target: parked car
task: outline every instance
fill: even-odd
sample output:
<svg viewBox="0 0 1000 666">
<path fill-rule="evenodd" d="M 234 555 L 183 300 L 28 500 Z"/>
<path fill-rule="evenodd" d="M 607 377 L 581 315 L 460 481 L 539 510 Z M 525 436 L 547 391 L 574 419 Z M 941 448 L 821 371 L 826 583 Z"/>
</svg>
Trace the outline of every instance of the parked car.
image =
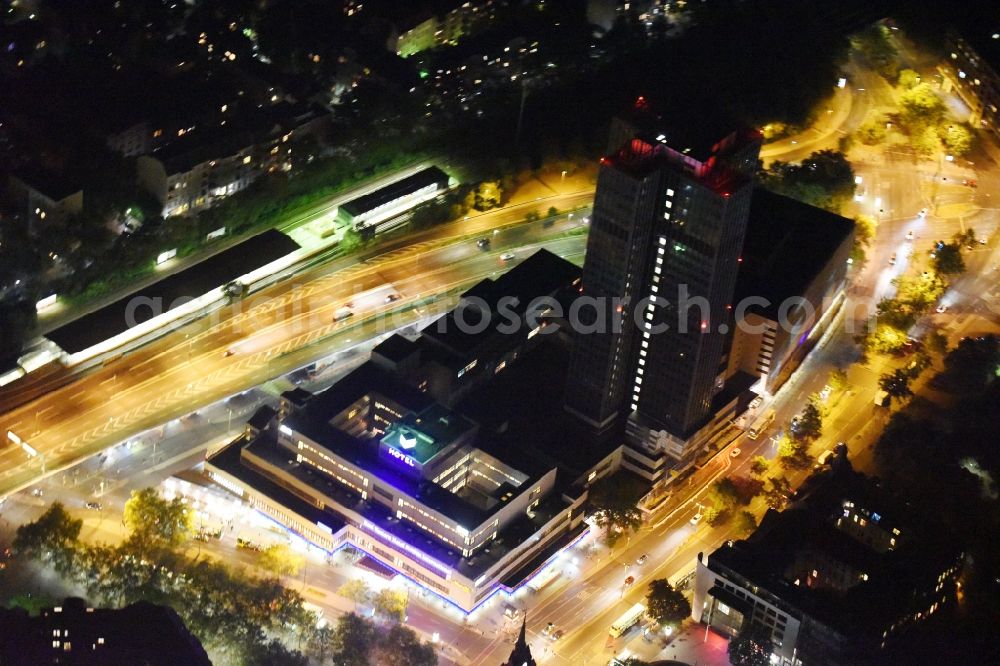
<svg viewBox="0 0 1000 666">
<path fill-rule="evenodd" d="M 730 454 L 731 458 L 738 458 L 741 453 L 741 449 L 738 447 L 732 450 Z"/>
<path fill-rule="evenodd" d="M 813 469 L 819 469 L 825 466 L 829 460 L 835 453 L 834 449 L 830 449 L 823 452 L 819 455 Z"/>
<path fill-rule="evenodd" d="M 754 409 L 758 408 L 763 402 L 763 396 L 756 396 L 749 404 L 749 408 Z"/>
<path fill-rule="evenodd" d="M 102 505 L 100 503 L 96 502 L 87 502 L 86 504 L 86 508 L 99 511 L 102 509 Z"/>
<path fill-rule="evenodd" d="M 889 265 L 895 265 L 897 258 L 897 257 L 896 253 L 893 253 L 890 258 L 889 261 Z"/>
<path fill-rule="evenodd" d="M 703 514 L 699 513 L 696 514 L 696 515 L 691 518 L 690 523 L 691 525 L 696 526 L 700 523 L 703 517 Z"/>
<path fill-rule="evenodd" d="M 948 308 L 948 305 L 941 303 L 936 308 L 936 312 L 940 314 L 946 312 Z"/>
</svg>

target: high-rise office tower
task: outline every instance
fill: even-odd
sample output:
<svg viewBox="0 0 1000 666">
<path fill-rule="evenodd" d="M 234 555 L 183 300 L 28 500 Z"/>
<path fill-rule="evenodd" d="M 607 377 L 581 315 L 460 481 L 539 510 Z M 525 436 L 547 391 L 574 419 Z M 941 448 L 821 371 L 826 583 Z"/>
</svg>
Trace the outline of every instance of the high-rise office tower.
<svg viewBox="0 0 1000 666">
<path fill-rule="evenodd" d="M 716 131 L 709 122 L 683 132 L 669 129 L 643 111 L 636 119 L 615 121 L 608 155 L 601 162 L 582 281 L 582 295 L 597 298 L 597 306 L 580 308 L 588 316 L 577 333 L 567 389 L 567 409 L 599 430 L 613 424 L 619 416 L 630 415 L 630 432 L 659 441 L 658 448 L 678 459 L 686 454 L 684 442 L 707 421 L 724 346 L 739 259 L 749 211 L 753 175 L 760 147 L 760 134 L 752 130 Z"/>
</svg>

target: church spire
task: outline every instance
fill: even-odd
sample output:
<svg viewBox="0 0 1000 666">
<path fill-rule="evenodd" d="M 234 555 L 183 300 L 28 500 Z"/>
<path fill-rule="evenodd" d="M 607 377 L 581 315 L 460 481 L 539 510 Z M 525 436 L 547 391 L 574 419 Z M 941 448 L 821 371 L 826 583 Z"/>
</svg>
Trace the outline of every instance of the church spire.
<svg viewBox="0 0 1000 666">
<path fill-rule="evenodd" d="M 530 649 L 526 641 L 526 613 L 523 619 L 518 638 L 508 660 L 501 666 L 536 666 L 536 663 L 531 654 Z"/>
</svg>

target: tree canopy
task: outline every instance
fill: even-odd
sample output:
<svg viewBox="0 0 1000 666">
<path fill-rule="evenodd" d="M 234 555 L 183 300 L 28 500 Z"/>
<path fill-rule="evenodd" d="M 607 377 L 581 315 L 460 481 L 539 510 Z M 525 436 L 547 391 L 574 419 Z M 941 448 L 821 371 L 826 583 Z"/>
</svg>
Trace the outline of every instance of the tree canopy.
<svg viewBox="0 0 1000 666">
<path fill-rule="evenodd" d="M 934 259 L 934 268 L 939 274 L 946 275 L 957 275 L 965 272 L 965 263 L 961 253 L 962 246 L 959 241 L 954 241 L 950 243 L 943 243 L 942 241 L 936 249 Z"/>
<path fill-rule="evenodd" d="M 691 615 L 690 604 L 681 592 L 674 589 L 666 579 L 655 579 L 649 582 L 646 598 L 647 614 L 662 625 L 677 625 Z"/>
<path fill-rule="evenodd" d="M 897 83 L 902 90 L 910 90 L 920 83 L 920 77 L 918 73 L 911 69 L 904 69 L 899 72 Z"/>
<path fill-rule="evenodd" d="M 819 407 L 814 399 L 810 399 L 805 406 L 798 419 L 791 428 L 792 437 L 798 442 L 807 444 L 813 442 L 821 436 L 822 432 L 822 416 Z"/>
<path fill-rule="evenodd" d="M 911 375 L 904 369 L 896 369 L 891 372 L 883 375 L 879 378 L 879 387 L 888 394 L 891 399 L 898 400 L 902 400 L 912 395 L 912 391 L 910 388 Z"/>
<path fill-rule="evenodd" d="M 178 545 L 190 537 L 193 524 L 193 517 L 180 497 L 176 497 L 171 500 L 165 500 L 153 487 L 131 492 L 130 498 L 125 502 L 124 521 L 131 533 L 131 539 L 142 547 L 164 546 L 169 547 Z"/>
<path fill-rule="evenodd" d="M 771 637 L 771 631 L 762 625 L 751 624 L 747 628 L 734 638 L 730 642 L 727 650 L 730 662 L 734 666 L 769 666 L 773 645 Z"/>
<path fill-rule="evenodd" d="M 437 665 L 437 659 L 433 646 L 425 642 L 421 642 L 418 636 L 409 628 L 396 624 L 380 635 L 380 638 L 373 647 L 370 653 L 370 663 L 382 666 L 433 666 Z"/>
<path fill-rule="evenodd" d="M 367 601 L 370 595 L 370 591 L 366 582 L 361 579 L 349 579 L 338 590 L 338 594 L 359 604 Z"/>
<path fill-rule="evenodd" d="M 1000 373 L 1000 338 L 994 335 L 963 338 L 955 348 L 945 356 L 944 360 L 946 381 L 953 387 L 962 390 L 980 390 L 991 382 L 995 382 Z"/>
<path fill-rule="evenodd" d="M 838 212 L 852 197 L 855 191 L 854 172 L 844 153 L 830 150 L 823 150 L 813 153 L 799 164 L 791 164 L 779 161 L 772 162 L 766 171 L 758 173 L 758 177 L 763 185 L 773 191 L 833 212 Z"/>
<path fill-rule="evenodd" d="M 969 152 L 972 146 L 973 140 L 973 135 L 965 125 L 957 124 L 950 124 L 939 132 L 940 138 L 946 150 L 951 154 L 955 156 L 962 156 Z"/>
<path fill-rule="evenodd" d="M 635 500 L 624 485 L 615 481 L 612 477 L 603 477 L 595 482 L 590 488 L 588 498 L 592 510 L 598 526 L 608 531 L 608 542 L 614 543 L 619 532 L 624 533 L 639 529 L 642 523 L 642 514 L 636 506 Z"/>
<path fill-rule="evenodd" d="M 733 480 L 729 477 L 725 477 L 712 484 L 709 489 L 709 497 L 720 511 L 730 510 L 742 501 L 739 490 Z"/>
<path fill-rule="evenodd" d="M 900 95 L 901 117 L 906 125 L 913 129 L 919 129 L 938 124 L 942 119 L 946 111 L 946 107 L 941 99 L 930 85 L 926 83 L 921 83 L 907 90 Z"/>
<path fill-rule="evenodd" d="M 287 544 L 273 544 L 265 549 L 260 553 L 258 564 L 267 570 L 277 575 L 283 575 L 294 576 L 302 570 L 305 560 L 303 555 L 293 552 Z"/>
<path fill-rule="evenodd" d="M 753 458 L 751 465 L 751 474 L 758 477 L 764 475 L 770 467 L 770 462 L 764 455 L 758 455 Z"/>
<path fill-rule="evenodd" d="M 79 535 L 82 528 L 82 520 L 72 518 L 65 509 L 64 505 L 55 501 L 36 521 L 24 524 L 17 528 L 13 545 L 14 550 L 28 557 L 35 557 L 52 563 L 59 572 L 65 574 L 71 567 L 74 561 L 79 543 Z"/>
<path fill-rule="evenodd" d="M 391 666 L 434 666 L 438 661 L 432 645 L 421 641 L 415 632 L 403 625 L 396 623 L 384 629 L 370 620 L 353 613 L 349 613 L 340 617 L 334 624 L 315 630 L 305 646 L 306 654 L 321 666 L 368 666 L 372 664 Z"/>
<path fill-rule="evenodd" d="M 756 518 L 753 513 L 747 510 L 742 510 L 737 514 L 734 528 L 739 535 L 744 537 L 749 535 L 755 531 L 758 525 Z"/>
<path fill-rule="evenodd" d="M 790 482 L 783 476 L 770 478 L 764 493 L 764 499 L 769 508 L 776 510 L 783 510 L 787 504 L 792 491 Z"/>
<path fill-rule="evenodd" d="M 406 615 L 408 597 L 406 592 L 389 588 L 385 588 L 375 593 L 372 599 L 372 604 L 376 611 L 398 622 L 402 622 Z"/>
<path fill-rule="evenodd" d="M 854 44 L 868 62 L 878 73 L 887 78 L 895 78 L 898 71 L 897 50 L 890 39 L 890 30 L 884 25 L 880 23 L 874 23 L 855 34 L 854 39 Z"/>
</svg>

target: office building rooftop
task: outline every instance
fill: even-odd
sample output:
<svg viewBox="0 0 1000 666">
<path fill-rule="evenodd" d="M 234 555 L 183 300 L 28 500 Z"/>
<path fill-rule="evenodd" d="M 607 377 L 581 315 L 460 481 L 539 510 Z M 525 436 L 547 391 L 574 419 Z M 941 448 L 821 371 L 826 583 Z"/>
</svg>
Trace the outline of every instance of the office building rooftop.
<svg viewBox="0 0 1000 666">
<path fill-rule="evenodd" d="M 537 298 L 555 295 L 568 288 L 580 277 L 580 269 L 545 249 L 540 249 L 498 278 L 483 280 L 462 295 L 466 302 L 421 330 L 421 335 L 461 359 L 471 358 L 477 355 L 479 349 L 498 336 L 507 335 L 501 327 L 509 321 L 497 313 L 498 306 L 503 302 L 508 310 L 522 317 Z M 484 317 L 488 318 L 489 326 L 480 326 Z"/>
<path fill-rule="evenodd" d="M 474 427 L 472 422 L 441 405 L 435 403 L 418 414 L 407 414 L 399 421 L 388 426 L 382 442 L 396 450 L 402 452 L 423 464 L 428 462 L 460 436 Z"/>
<path fill-rule="evenodd" d="M 352 216 L 356 216 L 375 209 L 422 188 L 438 183 L 448 183 L 449 177 L 446 173 L 436 166 L 431 166 L 369 194 L 358 197 L 342 205 L 341 209 Z"/>
<path fill-rule="evenodd" d="M 762 308 L 766 314 L 775 315 L 780 304 L 790 297 L 802 295 L 822 271 L 844 242 L 853 236 L 854 222 L 841 216 L 758 187 L 753 194 L 735 295 L 736 302 L 751 295 L 767 298 L 771 305 Z"/>
</svg>

